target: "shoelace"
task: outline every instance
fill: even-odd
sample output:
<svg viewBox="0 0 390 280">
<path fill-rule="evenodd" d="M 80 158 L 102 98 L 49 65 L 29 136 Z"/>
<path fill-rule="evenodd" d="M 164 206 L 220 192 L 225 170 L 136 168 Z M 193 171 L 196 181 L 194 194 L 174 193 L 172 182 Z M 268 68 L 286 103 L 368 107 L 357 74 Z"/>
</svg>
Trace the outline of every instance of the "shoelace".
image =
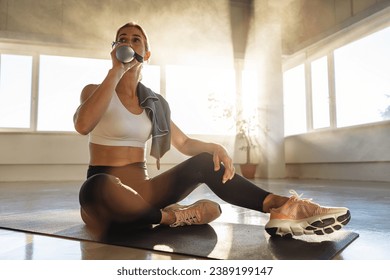
<svg viewBox="0 0 390 280">
<path fill-rule="evenodd" d="M 295 190 L 290 190 L 289 193 L 292 194 L 293 197 L 298 200 L 306 203 L 314 205 L 320 207 L 320 205 L 316 203 L 312 202 L 312 198 L 302 198 L 303 193 L 299 195 L 298 194 Z"/>
<path fill-rule="evenodd" d="M 197 214 L 195 210 L 179 210 L 174 212 L 175 214 L 176 219 L 175 223 L 171 224 L 170 227 L 175 227 L 187 225 L 191 225 L 195 223 L 199 222 L 200 219 Z"/>
<path fill-rule="evenodd" d="M 295 190 L 291 190 L 288 192 L 297 199 L 304 201 L 310 201 L 313 199 L 311 198 L 301 198 L 303 194 L 303 193 L 299 195 Z"/>
</svg>

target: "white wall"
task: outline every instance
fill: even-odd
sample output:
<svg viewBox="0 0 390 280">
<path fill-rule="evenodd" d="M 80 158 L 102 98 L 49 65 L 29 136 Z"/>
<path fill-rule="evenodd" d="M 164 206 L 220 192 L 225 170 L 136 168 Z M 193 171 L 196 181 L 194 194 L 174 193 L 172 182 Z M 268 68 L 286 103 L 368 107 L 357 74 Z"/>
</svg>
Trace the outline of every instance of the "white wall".
<svg viewBox="0 0 390 280">
<path fill-rule="evenodd" d="M 390 181 L 390 121 L 378 124 L 359 126 L 334 130 L 328 130 L 287 137 L 285 141 L 286 177 L 297 178 L 331 179 L 377 181 Z M 84 180 L 88 161 L 88 137 L 70 133 L 66 134 L 44 133 L 1 133 L 0 138 L 0 181 Z M 148 157 L 149 172 L 152 177 L 187 158 L 173 149 L 163 157 L 160 172 L 156 168 L 154 158 Z M 206 141 L 212 141 L 221 143 L 227 147 L 229 151 L 233 151 L 234 144 L 232 138 L 220 136 L 216 137 L 208 137 L 194 136 Z"/>
<path fill-rule="evenodd" d="M 76 134 L 60 134 L 28 133 L 2 133 L 0 136 L 0 181 L 15 181 L 38 180 L 78 180 L 84 177 L 85 167 L 88 162 L 88 153 L 87 138 Z"/>
<path fill-rule="evenodd" d="M 329 179 L 355 180 L 378 181 L 390 181 L 390 122 L 384 122 L 382 123 L 345 128 L 341 128 L 334 130 L 327 130 L 294 136 L 290 136 L 285 139 L 285 145 L 287 177 L 300 178 Z"/>
</svg>

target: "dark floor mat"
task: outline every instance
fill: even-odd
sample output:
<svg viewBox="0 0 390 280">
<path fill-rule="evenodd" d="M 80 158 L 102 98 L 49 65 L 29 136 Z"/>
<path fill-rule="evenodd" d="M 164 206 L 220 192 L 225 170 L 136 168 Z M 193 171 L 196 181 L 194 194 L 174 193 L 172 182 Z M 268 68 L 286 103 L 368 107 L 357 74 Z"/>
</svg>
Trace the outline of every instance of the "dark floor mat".
<svg viewBox="0 0 390 280">
<path fill-rule="evenodd" d="M 262 226 L 249 225 L 245 224 L 221 223 L 215 222 L 209 225 L 180 227 L 176 228 L 162 227 L 145 228 L 134 231 L 111 232 L 104 236 L 97 236 L 85 227 L 80 219 L 78 210 L 68 210 L 61 210 L 39 211 L 23 214 L 8 214 L 0 216 L 0 227 L 3 228 L 67 238 L 92 241 L 114 245 L 153 250 L 199 257 L 218 259 L 260 259 L 269 260 L 273 259 L 324 260 L 333 258 L 359 236 L 355 233 L 342 230 L 326 236 L 305 236 L 294 238 L 270 238 Z"/>
</svg>

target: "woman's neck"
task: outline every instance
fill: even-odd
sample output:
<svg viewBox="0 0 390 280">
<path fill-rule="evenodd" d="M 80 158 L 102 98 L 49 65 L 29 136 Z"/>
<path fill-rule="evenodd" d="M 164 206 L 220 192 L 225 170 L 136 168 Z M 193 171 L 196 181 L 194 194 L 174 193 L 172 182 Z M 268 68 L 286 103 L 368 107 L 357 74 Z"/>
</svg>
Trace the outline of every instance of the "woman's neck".
<svg viewBox="0 0 390 280">
<path fill-rule="evenodd" d="M 139 77 L 140 77 L 139 73 L 129 73 L 129 71 L 124 74 L 119 82 L 116 87 L 116 92 L 120 94 L 124 94 L 127 95 L 132 98 L 136 97 L 136 91 L 138 83 L 140 79 Z"/>
</svg>

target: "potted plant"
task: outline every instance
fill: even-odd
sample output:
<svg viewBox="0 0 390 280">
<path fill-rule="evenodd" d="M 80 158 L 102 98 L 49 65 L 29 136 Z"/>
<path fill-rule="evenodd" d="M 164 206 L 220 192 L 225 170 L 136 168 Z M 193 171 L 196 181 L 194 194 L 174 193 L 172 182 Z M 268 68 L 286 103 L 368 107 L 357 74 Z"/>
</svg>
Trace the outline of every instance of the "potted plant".
<svg viewBox="0 0 390 280">
<path fill-rule="evenodd" d="M 259 152 L 258 150 L 260 146 L 258 139 L 258 126 L 257 115 L 255 111 L 252 115 L 248 115 L 244 117 L 240 113 L 235 121 L 237 130 L 236 139 L 236 145 L 239 150 L 244 152 L 244 160 L 240 164 L 241 173 L 245 177 L 252 180 L 255 176 L 259 158 Z"/>
<path fill-rule="evenodd" d="M 236 128 L 234 162 L 240 165 L 241 172 L 244 177 L 250 179 L 254 179 L 259 159 L 259 152 L 260 144 L 258 140 L 259 128 L 258 116 L 259 110 L 255 109 L 250 112 L 244 112 L 244 110 L 236 107 L 236 105 L 230 104 L 224 101 L 220 100 L 211 94 L 209 97 L 209 107 L 213 112 L 213 116 L 216 118 L 221 118 L 229 120 L 231 123 L 231 128 Z"/>
</svg>

